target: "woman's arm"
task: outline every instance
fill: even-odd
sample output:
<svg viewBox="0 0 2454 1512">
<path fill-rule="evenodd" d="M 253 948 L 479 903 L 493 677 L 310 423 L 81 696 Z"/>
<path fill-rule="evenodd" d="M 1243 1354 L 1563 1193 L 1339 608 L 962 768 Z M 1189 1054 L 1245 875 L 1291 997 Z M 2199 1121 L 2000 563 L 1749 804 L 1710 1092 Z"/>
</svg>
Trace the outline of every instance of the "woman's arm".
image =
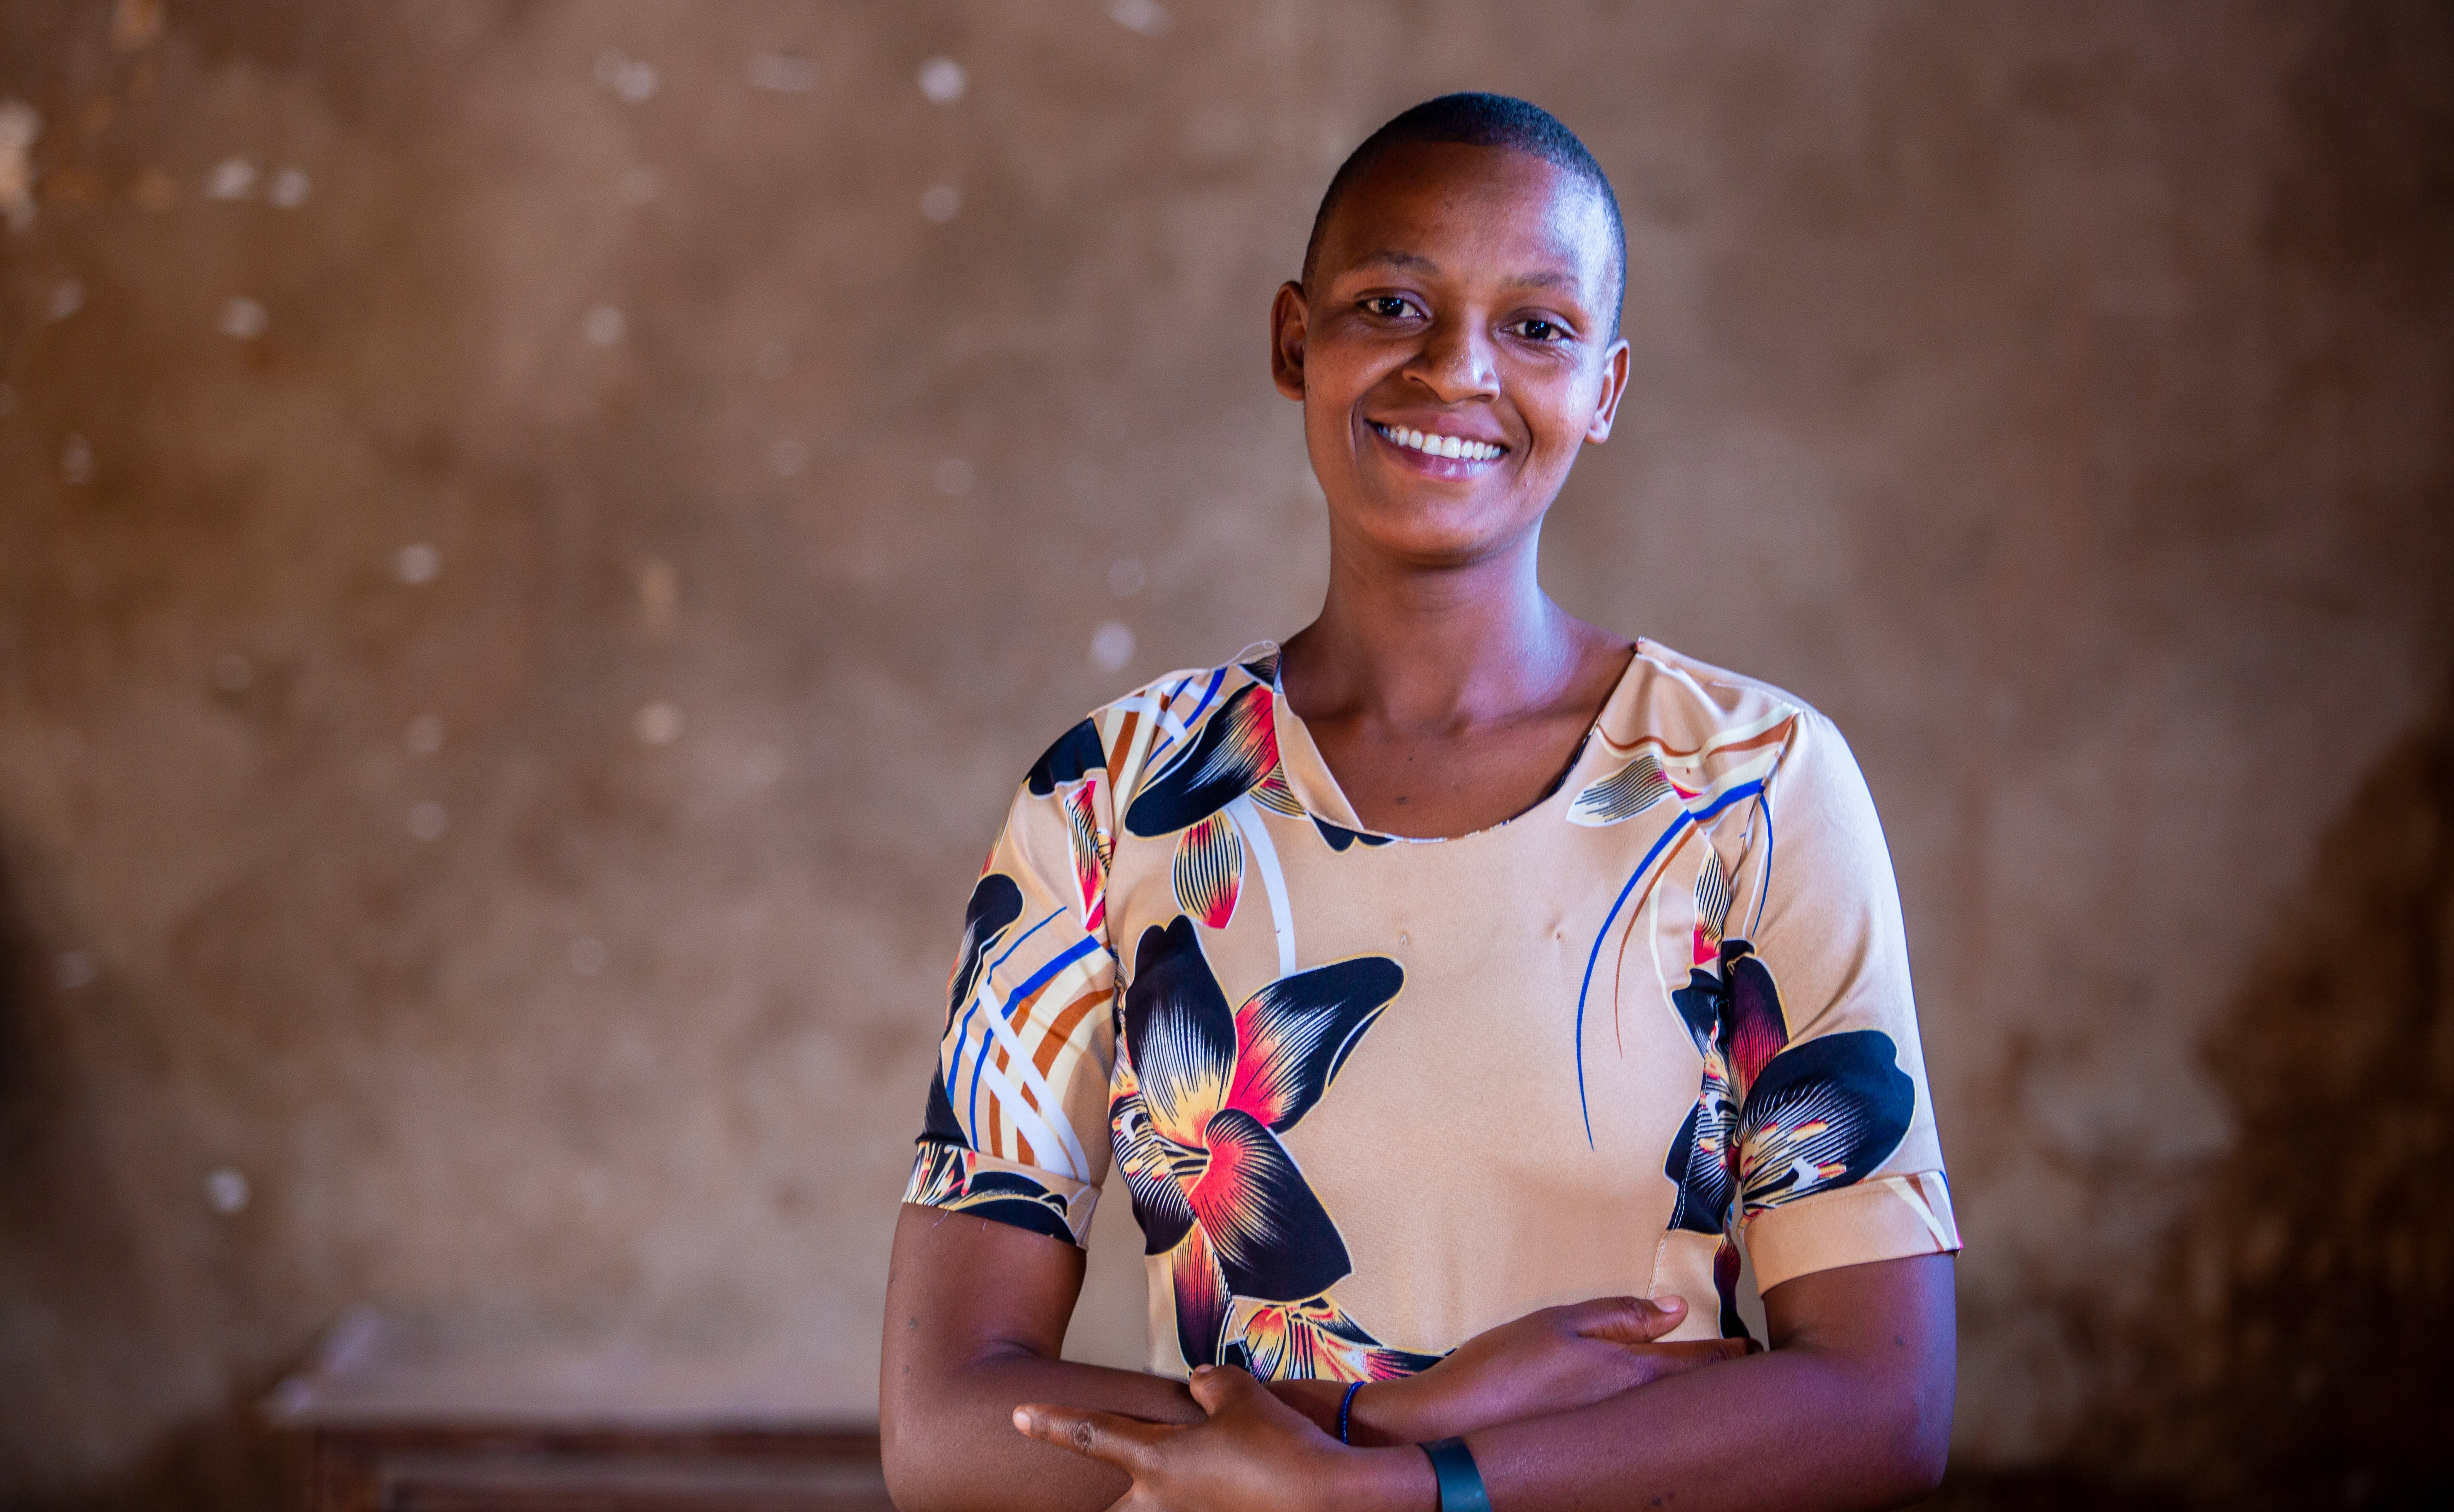
<svg viewBox="0 0 2454 1512">
<path fill-rule="evenodd" d="M 1058 1357 L 1084 1274 L 1083 1253 L 1074 1246 L 1017 1227 L 949 1211 L 906 1204 L 898 1219 L 889 1277 L 880 1383 L 881 1428 L 885 1473 L 895 1503 L 907 1512 L 955 1512 L 975 1508 L 1017 1512 L 1096 1512 L 1126 1495 L 1131 1480 L 1113 1466 L 1019 1437 L 1011 1425 L 1014 1407 L 1023 1401 L 1059 1401 L 1160 1422 L 1192 1422 L 1203 1416 L 1182 1384 L 1163 1378 L 1063 1361 Z"/>
<path fill-rule="evenodd" d="M 1364 1447 L 1416 1444 L 1594 1404 L 1659 1380 L 1746 1354 L 1746 1341 L 1713 1339 L 1660 1344 L 1653 1341 L 1676 1329 L 1687 1311 L 1684 1300 L 1674 1295 L 1654 1301 L 1626 1296 L 1539 1309 L 1473 1337 L 1419 1375 L 1372 1383 L 1351 1400 L 1349 1443 Z M 1268 1383 L 1269 1392 L 1333 1435 L 1347 1386 L 1337 1381 L 1281 1381 Z"/>
<path fill-rule="evenodd" d="M 1765 1294 L 1771 1350 L 1656 1383 L 1586 1407 L 1475 1431 L 1465 1436 L 1496 1506 L 1507 1512 L 1661 1506 L 1686 1512 L 1885 1508 L 1919 1499 L 1940 1481 L 1947 1447 L 1956 1368 L 1951 1259 L 1938 1254 L 1809 1273 Z M 1132 1507 L 1202 1512 L 1321 1508 L 1343 1512 L 1432 1512 L 1432 1481 L 1422 1456 L 1411 1450 L 1339 1449 L 1278 1402 L 1217 1377 L 1197 1385 L 1212 1417 L 1194 1429 L 1154 1427 L 1108 1414 L 1033 1404 L 1016 1420 L 1024 1432 L 1124 1468 L 1136 1481 Z"/>
<path fill-rule="evenodd" d="M 1930 1255 L 1813 1272 L 1778 1285 L 1763 1297 L 1773 1347 L 1716 1369 L 1687 1374 L 1594 1406 L 1536 1422 L 1501 1425 L 1467 1437 L 1496 1506 L 1517 1512 L 1574 1506 L 1679 1507 L 1683 1512 L 1882 1508 L 1929 1495 L 1942 1476 L 1957 1377 L 1952 1258 Z"/>
<path fill-rule="evenodd" d="M 1162 1378 L 1064 1362 L 1057 1357 L 1084 1274 L 1081 1250 L 1045 1236 L 971 1216 L 907 1204 L 899 1218 L 890 1275 L 880 1397 L 886 1470 L 896 1502 L 910 1512 L 974 1507 L 1073 1509 L 1106 1508 L 1132 1483 L 1123 1471 L 1016 1436 L 1011 1414 L 1021 1402 L 1054 1402 L 1164 1423 L 1200 1422 L 1205 1414 L 1183 1384 Z M 1545 1309 L 1477 1336 L 1421 1377 L 1375 1383 L 1358 1398 L 1352 1419 L 1357 1444 L 1408 1443 L 1602 1401 L 1642 1383 L 1729 1358 L 1740 1346 L 1720 1341 L 1653 1344 L 1684 1316 L 1683 1303 L 1618 1298 Z M 1333 1431 L 1343 1386 L 1332 1382 L 1286 1382 L 1268 1388 L 1319 1429 Z"/>
</svg>

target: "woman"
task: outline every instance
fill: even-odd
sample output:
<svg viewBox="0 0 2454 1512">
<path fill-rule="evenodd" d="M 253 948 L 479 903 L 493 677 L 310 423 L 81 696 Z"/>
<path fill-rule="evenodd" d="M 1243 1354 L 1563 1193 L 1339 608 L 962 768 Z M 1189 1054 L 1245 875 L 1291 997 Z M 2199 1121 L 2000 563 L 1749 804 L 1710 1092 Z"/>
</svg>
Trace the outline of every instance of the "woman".
<svg viewBox="0 0 2454 1512">
<path fill-rule="evenodd" d="M 1077 725 L 1032 768 L 971 901 L 925 1130 L 895 1241 L 881 1384 L 888 1476 L 906 1508 L 1872 1507 L 1922 1496 L 1941 1474 L 1952 1400 L 1951 1209 L 1925 1089 L 1894 881 L 1865 785 L 1833 726 L 1780 691 L 1574 620 L 1536 581 L 1539 528 L 1581 447 L 1606 440 L 1626 379 L 1624 236 L 1607 179 L 1565 127 L 1523 101 L 1462 94 L 1406 111 L 1356 151 L 1325 194 L 1303 271 L 1273 307 L 1275 380 L 1298 402 L 1331 521 L 1332 581 L 1318 620 L 1284 644 L 1153 684 Z M 1060 1361 L 1093 1204 L 1113 1161 L 1147 1242 L 1153 1365 L 1146 1376 Z M 1769 1348 L 1751 1342 L 1733 1300 L 1743 1241 L 1762 1289 Z"/>
</svg>

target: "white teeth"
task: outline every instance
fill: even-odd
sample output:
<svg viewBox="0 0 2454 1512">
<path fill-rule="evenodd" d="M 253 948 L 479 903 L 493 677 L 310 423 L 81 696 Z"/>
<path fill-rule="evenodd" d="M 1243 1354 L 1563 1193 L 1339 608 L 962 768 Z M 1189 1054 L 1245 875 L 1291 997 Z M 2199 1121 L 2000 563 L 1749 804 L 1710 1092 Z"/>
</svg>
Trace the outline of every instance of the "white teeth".
<svg viewBox="0 0 2454 1512">
<path fill-rule="evenodd" d="M 1491 460 L 1502 454 L 1503 448 L 1496 445 L 1465 440 L 1459 437 L 1432 434 L 1406 428 L 1382 428 L 1382 433 L 1393 442 L 1434 456 L 1473 460 Z"/>
</svg>

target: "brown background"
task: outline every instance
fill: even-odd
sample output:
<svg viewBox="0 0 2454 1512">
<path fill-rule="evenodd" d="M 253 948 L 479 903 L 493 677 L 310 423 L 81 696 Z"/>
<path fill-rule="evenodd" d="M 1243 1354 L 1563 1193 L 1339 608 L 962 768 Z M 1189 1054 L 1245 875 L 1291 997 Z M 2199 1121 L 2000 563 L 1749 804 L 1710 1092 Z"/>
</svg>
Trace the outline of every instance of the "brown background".
<svg viewBox="0 0 2454 1512">
<path fill-rule="evenodd" d="M 1215 3 L 1042 0 L 919 4 L 178 4 L 0 0 L 0 93 L 40 112 L 25 220 L 0 249 L 0 1500 L 242 1503 L 262 1482 L 239 1413 L 352 1303 L 498 1338 L 606 1338 L 780 1364 L 811 1400 L 869 1411 L 884 1253 L 964 892 L 1010 785 L 1055 732 L 1123 685 L 1298 627 L 1317 602 L 1326 548 L 1292 409 L 1266 384 L 1261 318 L 1336 160 L 1395 109 L 1452 87 L 1523 92 L 1577 127 L 1616 178 L 1630 221 L 1635 381 L 1619 435 L 1571 481 L 1545 547 L 1554 589 L 1579 613 L 1794 687 L 1851 732 L 1897 849 L 1940 1114 L 1966 1232 L 1959 1464 L 2273 1487 L 2359 1505 L 2437 1472 L 2454 1239 L 2444 1217 L 2454 1069 L 2454 823 L 2444 723 L 2454 611 L 2454 11 L 2418 4 Z M 1104 1253 L 1078 1346 L 1112 1358 L 1138 1347 L 1137 1277 Z M 933 54 L 969 70 L 960 98 L 934 104 L 915 81 Z M 1115 672 L 1087 650 L 1110 620 L 1138 643 Z M 440 571 L 405 583 L 401 548 L 424 544 Z"/>
</svg>

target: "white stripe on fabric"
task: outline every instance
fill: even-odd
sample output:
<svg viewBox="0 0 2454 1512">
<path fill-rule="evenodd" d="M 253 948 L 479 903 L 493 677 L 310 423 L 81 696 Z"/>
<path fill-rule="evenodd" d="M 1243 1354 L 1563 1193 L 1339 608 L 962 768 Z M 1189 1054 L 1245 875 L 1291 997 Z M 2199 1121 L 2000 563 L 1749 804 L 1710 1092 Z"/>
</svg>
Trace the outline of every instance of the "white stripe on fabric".
<svg viewBox="0 0 2454 1512">
<path fill-rule="evenodd" d="M 1224 808 L 1240 831 L 1261 873 L 1277 937 L 1281 978 L 1296 972 L 1296 944 L 1290 904 L 1279 862 L 1260 813 L 1248 792 L 1230 802 Z"/>
<path fill-rule="evenodd" d="M 1040 1164 L 1049 1164 L 1068 1154 L 1057 1129 L 1052 1127 L 1049 1120 L 1023 1099 L 1020 1089 L 993 1061 L 983 1058 L 976 1080 L 986 1083 L 990 1093 L 1005 1109 L 1004 1130 L 1010 1146 L 986 1152 L 1002 1159 L 1020 1161 L 1019 1146 L 1011 1142 L 1018 1138 L 1030 1140 Z M 1079 1180 L 1083 1179 L 1081 1167 L 1058 1173 Z"/>
<path fill-rule="evenodd" d="M 1088 1180 L 1089 1164 L 1082 1148 L 1061 1112 L 1063 1104 L 1032 1060 L 1030 1054 L 1007 1023 L 1004 1005 L 996 996 L 993 985 L 984 979 L 977 993 L 988 1012 L 982 1017 L 986 1029 L 998 1044 L 1007 1050 L 1015 1070 L 1037 1095 L 1042 1108 L 1050 1110 L 1056 1123 L 1054 1132 L 1071 1162 L 1071 1168 L 1060 1173 L 1077 1180 Z M 979 1063 L 984 1070 L 988 1064 L 984 1055 Z"/>
<path fill-rule="evenodd" d="M 1080 995 L 1106 962 L 1105 951 L 1099 951 L 1084 957 L 1051 980 L 1042 989 L 1041 1003 L 1056 1003 L 1057 1011 Z M 1073 1035 L 1057 1043 L 1061 1045 L 1045 1075 L 1053 1084 L 1068 1084 L 1076 1063 L 1089 1052 Z M 1087 1013 L 1075 1033 L 1081 1034 L 1082 1026 L 1096 1024 L 1096 1014 Z"/>
<path fill-rule="evenodd" d="M 1941 1219 L 1920 1175 L 1913 1174 L 1894 1179 L 1909 1189 L 1915 1196 L 1905 1198 L 1915 1207 L 1937 1244 L 1939 1250 L 1947 1251 L 1954 1249 L 1958 1243 L 1957 1236 L 1948 1230 Z"/>
<path fill-rule="evenodd" d="M 1142 768 L 1152 743 L 1159 732 L 1158 722 L 1155 716 L 1136 719 L 1134 737 L 1127 749 L 1117 755 L 1112 765 L 1111 801 L 1119 819 L 1137 794 Z M 1115 722 L 1104 744 L 1113 743 L 1128 712 L 1122 706 L 1112 706 L 1108 717 Z M 1137 710 L 1149 716 L 1149 700 L 1136 700 Z"/>
<path fill-rule="evenodd" d="M 1110 706 L 1118 712 L 1136 711 L 1150 714 L 1157 725 L 1175 739 L 1183 739 L 1188 729 L 1174 710 L 1173 701 L 1163 701 L 1150 697 L 1135 696 L 1118 701 Z"/>
<path fill-rule="evenodd" d="M 1651 956 L 1656 976 L 1661 989 L 1663 1005 L 1672 1009 L 1673 1015 L 1684 1026 L 1684 1017 L 1678 1014 L 1673 986 L 1662 962 L 1659 934 L 1659 899 L 1662 889 L 1658 885 L 1649 888 L 1643 924 L 1647 952 Z"/>
<path fill-rule="evenodd" d="M 1768 778 L 1777 764 L 1778 752 L 1774 751 L 1740 762 L 1695 795 L 1681 800 L 1692 813 L 1700 813 L 1711 808 L 1726 792 L 1760 778 Z"/>
</svg>

